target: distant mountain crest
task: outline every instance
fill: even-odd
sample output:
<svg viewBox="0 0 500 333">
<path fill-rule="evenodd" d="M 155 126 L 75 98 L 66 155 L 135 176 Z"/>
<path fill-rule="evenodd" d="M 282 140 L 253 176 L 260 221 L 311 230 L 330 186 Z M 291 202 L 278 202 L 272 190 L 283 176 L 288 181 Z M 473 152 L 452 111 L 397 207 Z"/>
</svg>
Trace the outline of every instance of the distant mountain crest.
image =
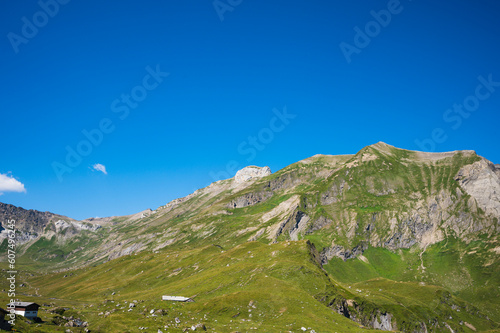
<svg viewBox="0 0 500 333">
<path fill-rule="evenodd" d="M 380 247 L 393 250 L 415 246 L 424 247 L 437 242 L 452 234 L 461 238 L 474 238 L 480 233 L 497 233 L 500 229 L 500 168 L 469 150 L 440 153 L 429 153 L 399 149 L 382 141 L 364 148 L 352 155 L 315 155 L 272 173 L 269 167 L 248 166 L 238 171 L 234 178 L 218 181 L 185 197 L 176 199 L 155 210 L 146 210 L 133 215 L 87 219 L 79 222 L 70 218 L 46 212 L 30 211 L 0 203 L 0 218 L 14 218 L 18 220 L 19 238 L 28 254 L 30 247 L 40 239 L 54 239 L 52 251 L 81 264 L 113 258 L 149 249 L 156 250 L 169 246 L 213 242 L 236 244 L 250 239 L 267 242 L 278 242 L 282 240 L 298 240 L 317 234 L 315 239 L 320 240 L 319 252 L 324 263 L 336 256 L 346 259 L 358 256 L 368 247 Z M 70 250 L 63 250 L 69 240 L 73 243 Z"/>
</svg>

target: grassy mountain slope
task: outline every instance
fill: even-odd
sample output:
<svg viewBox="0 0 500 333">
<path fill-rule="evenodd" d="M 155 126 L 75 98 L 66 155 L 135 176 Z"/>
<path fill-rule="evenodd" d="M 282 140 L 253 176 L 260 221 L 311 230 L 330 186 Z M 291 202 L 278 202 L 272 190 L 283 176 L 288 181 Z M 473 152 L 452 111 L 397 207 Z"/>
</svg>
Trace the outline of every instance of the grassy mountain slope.
<svg viewBox="0 0 500 333">
<path fill-rule="evenodd" d="M 316 300 L 319 295 L 329 291 L 337 292 L 335 286 L 311 255 L 311 246 L 303 240 L 302 242 L 285 242 L 269 246 L 258 242 L 249 242 L 226 251 L 212 245 L 192 250 L 176 251 L 166 251 L 126 256 L 92 268 L 85 268 L 66 273 L 30 278 L 27 287 L 23 288 L 24 293 L 42 296 L 28 298 L 38 302 L 42 300 L 64 306 L 66 300 L 79 302 L 74 314 L 90 322 L 92 332 L 135 332 L 140 327 L 148 327 L 151 332 L 168 327 L 168 331 L 175 332 L 200 323 L 205 324 L 208 330 L 217 332 L 248 331 L 255 328 L 259 331 L 280 331 L 289 330 L 298 331 L 302 327 L 309 327 L 319 333 L 333 329 L 343 332 L 362 332 L 357 325 Z M 195 303 L 168 303 L 160 300 L 162 295 L 183 295 L 195 298 Z M 155 318 L 149 314 L 152 309 L 166 310 Z M 129 303 L 135 300 L 137 305 L 129 312 Z M 177 325 L 174 318 L 179 318 L 181 322 Z M 42 327 L 53 329 L 48 323 Z"/>
</svg>

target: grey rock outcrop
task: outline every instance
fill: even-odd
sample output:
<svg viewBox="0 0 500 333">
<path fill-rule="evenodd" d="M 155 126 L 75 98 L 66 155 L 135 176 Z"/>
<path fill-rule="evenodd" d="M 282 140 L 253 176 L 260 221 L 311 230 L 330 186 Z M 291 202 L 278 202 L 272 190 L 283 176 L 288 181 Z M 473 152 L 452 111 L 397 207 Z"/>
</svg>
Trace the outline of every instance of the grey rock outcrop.
<svg viewBox="0 0 500 333">
<path fill-rule="evenodd" d="M 355 300 L 335 299 L 327 305 L 343 316 L 356 322 L 363 325 L 384 331 L 392 331 L 397 329 L 396 324 L 393 320 L 393 314 L 379 310 L 372 312 L 366 312 Z M 421 331 L 414 331 L 417 332 Z"/>
<path fill-rule="evenodd" d="M 305 234 L 310 234 L 317 230 L 319 230 L 331 224 L 332 224 L 333 221 L 330 219 L 325 217 L 325 216 L 321 216 L 311 223 L 305 232 Z"/>
<path fill-rule="evenodd" d="M 372 324 L 373 328 L 382 330 L 387 331 L 391 331 L 393 330 L 392 319 L 392 314 L 388 313 L 382 313 L 384 314 L 379 314 L 378 318 L 374 318 L 373 322 Z"/>
<path fill-rule="evenodd" d="M 287 231 L 289 234 L 291 240 L 298 240 L 298 235 L 304 233 L 310 219 L 308 215 L 301 211 L 297 210 L 290 217 L 286 222 L 283 227 L 282 232 Z"/>
<path fill-rule="evenodd" d="M 266 200 L 272 196 L 274 194 L 270 191 L 261 191 L 263 192 L 249 193 L 241 196 L 231 201 L 229 205 L 227 206 L 230 208 L 241 208 L 253 205 Z"/>
<path fill-rule="evenodd" d="M 241 183 L 257 178 L 262 178 L 271 175 L 271 171 L 269 167 L 267 166 L 265 167 L 249 166 L 242 169 L 237 172 L 234 178 L 235 182 L 240 183 Z"/>
<path fill-rule="evenodd" d="M 488 214 L 498 218 L 500 215 L 500 176 L 499 178 L 500 169 L 495 165 L 484 159 L 481 160 L 469 165 L 464 166 L 458 173 L 456 179 L 460 185 L 469 195 L 475 199 L 479 207 Z"/>
<path fill-rule="evenodd" d="M 333 203 L 335 203 L 339 201 L 338 197 L 342 195 L 345 185 L 346 187 L 346 183 L 343 179 L 340 184 L 335 184 L 326 192 L 321 195 L 320 200 L 322 205 L 329 205 Z"/>
<path fill-rule="evenodd" d="M 342 246 L 336 245 L 333 244 L 331 247 L 327 247 L 323 249 L 320 253 L 320 258 L 323 265 L 328 263 L 328 261 L 335 257 L 338 257 L 345 261 L 349 259 L 353 259 L 362 254 L 366 250 L 368 249 L 368 244 L 364 243 L 356 246 L 351 249 L 347 249 Z"/>
</svg>

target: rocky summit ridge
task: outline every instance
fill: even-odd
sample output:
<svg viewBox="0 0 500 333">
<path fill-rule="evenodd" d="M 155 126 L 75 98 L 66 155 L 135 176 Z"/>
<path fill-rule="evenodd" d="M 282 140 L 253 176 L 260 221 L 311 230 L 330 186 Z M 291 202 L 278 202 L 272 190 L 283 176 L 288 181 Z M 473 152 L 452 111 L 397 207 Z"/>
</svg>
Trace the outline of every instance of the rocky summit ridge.
<svg viewBox="0 0 500 333">
<path fill-rule="evenodd" d="M 79 221 L 52 213 L 24 209 L 0 203 L 0 215 L 2 221 L 17 217 L 19 242 L 28 248 L 41 237 L 61 237 L 61 230 L 66 230 L 64 237 L 100 238 L 109 240 L 98 246 L 96 258 L 113 257 L 150 248 L 157 249 L 177 243 L 184 237 L 179 232 L 184 224 L 193 232 L 193 226 L 199 224 L 200 236 L 207 238 L 215 233 L 202 226 L 207 216 L 221 220 L 236 213 L 229 210 L 254 206 L 264 202 L 277 201 L 266 210 L 251 212 L 247 215 L 260 222 L 256 225 L 246 225 L 237 235 L 248 235 L 248 239 L 266 238 L 271 242 L 287 239 L 297 240 L 321 230 L 329 232 L 322 240 L 323 246 L 321 252 L 325 262 L 334 255 L 350 259 L 354 250 L 370 246 L 387 248 L 393 250 L 417 245 L 422 248 L 441 241 L 451 232 L 457 237 L 468 239 L 468 235 L 480 232 L 495 233 L 500 230 L 498 219 L 500 215 L 500 167 L 469 150 L 440 153 L 427 153 L 400 149 L 379 141 L 353 155 L 317 155 L 291 165 L 273 174 L 269 167 L 248 166 L 238 171 L 233 178 L 216 182 L 185 197 L 177 199 L 154 210 L 148 209 L 133 215 L 104 218 L 92 218 Z M 145 225 L 144 233 L 134 236 L 121 232 L 129 224 Z M 182 221 L 165 229 L 170 231 L 158 238 L 147 229 L 155 230 L 175 219 Z M 83 246 L 81 251 L 89 251 Z"/>
</svg>

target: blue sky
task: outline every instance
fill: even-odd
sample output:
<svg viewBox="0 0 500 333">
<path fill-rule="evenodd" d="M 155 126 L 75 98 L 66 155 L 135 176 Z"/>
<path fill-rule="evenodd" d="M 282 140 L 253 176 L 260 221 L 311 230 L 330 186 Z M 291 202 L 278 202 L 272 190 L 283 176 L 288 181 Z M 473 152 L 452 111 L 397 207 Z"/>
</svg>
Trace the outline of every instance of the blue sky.
<svg viewBox="0 0 500 333">
<path fill-rule="evenodd" d="M 356 2 L 344 0 L 330 1 L 193 0 L 152 1 L 4 0 L 0 14 L 0 65 L 2 90 L 0 180 L 0 201 L 32 209 L 50 211 L 80 219 L 93 216 L 123 215 L 157 207 L 209 184 L 217 178 L 233 176 L 236 170 L 247 165 L 270 166 L 273 171 L 313 155 L 354 153 L 367 145 L 382 141 L 406 149 L 437 151 L 472 149 L 495 163 L 500 163 L 497 134 L 500 117 L 500 2 L 492 0 L 464 1 L 397 0 Z"/>
</svg>

